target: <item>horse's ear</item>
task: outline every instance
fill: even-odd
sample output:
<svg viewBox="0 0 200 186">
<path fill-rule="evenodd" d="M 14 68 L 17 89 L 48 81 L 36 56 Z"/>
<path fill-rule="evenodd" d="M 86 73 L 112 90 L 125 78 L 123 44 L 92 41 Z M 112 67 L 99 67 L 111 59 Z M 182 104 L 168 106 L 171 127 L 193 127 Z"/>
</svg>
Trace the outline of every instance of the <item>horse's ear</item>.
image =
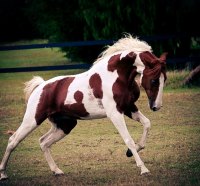
<svg viewBox="0 0 200 186">
<path fill-rule="evenodd" d="M 161 54 L 160 58 L 159 58 L 161 62 L 166 62 L 167 54 L 169 53 L 165 52 L 162 54 Z"/>
<path fill-rule="evenodd" d="M 148 52 L 144 52 L 140 53 L 140 58 L 143 62 L 144 63 L 146 64 L 144 65 L 151 67 L 155 65 L 153 64 L 155 64 L 157 59 L 152 53 Z"/>
<path fill-rule="evenodd" d="M 166 57 L 167 53 L 163 53 L 160 57 L 160 58 L 157 57 L 153 54 L 149 52 L 143 52 L 141 53 L 140 54 L 140 58 L 145 64 L 151 68 L 152 68 L 157 64 L 161 62 L 161 63 L 165 63 L 166 59 Z"/>
</svg>

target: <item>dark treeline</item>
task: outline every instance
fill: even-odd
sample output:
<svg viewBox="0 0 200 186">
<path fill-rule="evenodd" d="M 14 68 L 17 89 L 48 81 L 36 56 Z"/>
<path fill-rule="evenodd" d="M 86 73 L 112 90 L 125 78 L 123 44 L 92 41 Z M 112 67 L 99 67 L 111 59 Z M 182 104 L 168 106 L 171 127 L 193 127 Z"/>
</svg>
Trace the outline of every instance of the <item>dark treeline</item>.
<svg viewBox="0 0 200 186">
<path fill-rule="evenodd" d="M 197 25 L 200 4 L 200 0 L 177 0 L 173 1 L 161 0 L 147 0 L 143 1 L 139 0 L 95 0 L 79 0 L 75 1 L 67 0 L 2 0 L 0 7 L 0 19 L 1 25 L 0 42 L 13 41 L 23 39 L 43 38 L 47 39 L 51 42 L 68 41 L 93 40 L 106 39 L 119 39 L 125 33 L 130 33 L 136 36 L 168 35 L 187 36 L 198 36 L 200 29 Z M 153 43 L 154 51 L 160 54 L 162 51 L 168 51 L 172 55 L 188 55 L 187 53 L 190 46 L 190 37 L 186 37 L 189 39 L 180 39 L 175 42 L 172 40 L 160 43 Z M 68 48 L 63 50 L 67 51 L 67 55 L 74 60 L 80 60 L 92 62 L 102 50 L 102 46 L 95 46 L 97 47 Z"/>
</svg>

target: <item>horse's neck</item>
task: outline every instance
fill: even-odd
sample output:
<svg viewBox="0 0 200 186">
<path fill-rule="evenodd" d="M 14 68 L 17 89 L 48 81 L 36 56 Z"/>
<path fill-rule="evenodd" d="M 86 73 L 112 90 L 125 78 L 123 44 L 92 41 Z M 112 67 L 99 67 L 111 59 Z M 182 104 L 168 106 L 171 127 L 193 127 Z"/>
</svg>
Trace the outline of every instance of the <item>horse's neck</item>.
<svg viewBox="0 0 200 186">
<path fill-rule="evenodd" d="M 90 72 L 99 71 L 99 72 L 103 70 L 103 71 L 106 70 L 107 66 L 108 65 L 106 60 L 104 59 L 102 59 L 98 61 L 93 63 L 93 64 L 89 70 L 87 71 Z"/>
<path fill-rule="evenodd" d="M 140 58 L 139 52 L 138 54 L 137 52 L 137 56 L 133 65 L 134 66 L 135 66 L 137 71 L 139 74 L 143 74 L 144 68 L 145 70 L 145 65 L 144 64 Z"/>
</svg>

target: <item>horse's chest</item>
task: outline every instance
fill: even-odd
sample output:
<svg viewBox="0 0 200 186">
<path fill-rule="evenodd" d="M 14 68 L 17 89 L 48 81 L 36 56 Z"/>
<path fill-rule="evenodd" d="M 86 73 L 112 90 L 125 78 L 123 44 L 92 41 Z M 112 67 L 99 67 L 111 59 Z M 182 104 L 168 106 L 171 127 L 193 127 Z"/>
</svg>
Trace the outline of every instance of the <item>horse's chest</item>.
<svg viewBox="0 0 200 186">
<path fill-rule="evenodd" d="M 122 113 L 123 112 L 129 107 L 137 101 L 139 97 L 140 93 L 140 91 L 138 85 L 135 83 L 132 84 L 135 86 L 128 87 L 128 85 L 124 84 L 120 84 L 120 82 L 119 82 L 113 85 L 113 97 L 116 103 L 117 109 L 118 111 Z"/>
</svg>

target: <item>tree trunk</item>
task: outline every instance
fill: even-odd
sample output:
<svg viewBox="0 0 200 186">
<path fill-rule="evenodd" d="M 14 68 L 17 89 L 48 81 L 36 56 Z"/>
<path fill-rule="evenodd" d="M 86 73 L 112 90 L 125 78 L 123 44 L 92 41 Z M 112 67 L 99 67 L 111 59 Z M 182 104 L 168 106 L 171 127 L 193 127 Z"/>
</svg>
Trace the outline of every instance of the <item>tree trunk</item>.
<svg viewBox="0 0 200 186">
<path fill-rule="evenodd" d="M 185 79 L 183 83 L 183 85 L 189 85 L 196 81 L 199 77 L 200 79 L 200 65 L 198 66 L 193 70 L 190 72 L 190 73 Z"/>
</svg>

